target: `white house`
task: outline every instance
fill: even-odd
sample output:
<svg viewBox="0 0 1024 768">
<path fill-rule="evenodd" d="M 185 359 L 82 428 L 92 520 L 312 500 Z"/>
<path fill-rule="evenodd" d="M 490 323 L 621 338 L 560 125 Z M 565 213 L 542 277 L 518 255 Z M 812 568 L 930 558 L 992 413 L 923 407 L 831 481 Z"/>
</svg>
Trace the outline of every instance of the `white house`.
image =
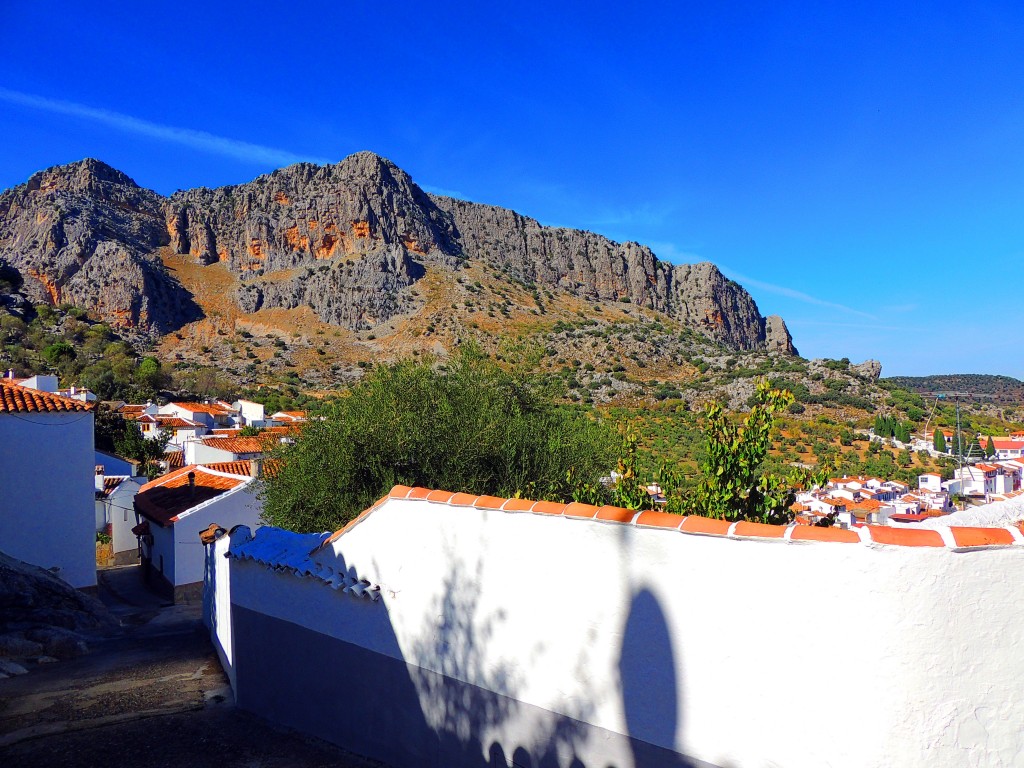
<svg viewBox="0 0 1024 768">
<path fill-rule="evenodd" d="M 232 409 L 236 411 L 238 415 L 237 420 L 240 426 L 246 426 L 263 427 L 271 425 L 265 417 L 265 410 L 262 404 L 251 401 L 240 399 L 231 404 Z"/>
<path fill-rule="evenodd" d="M 217 403 L 171 402 L 159 408 L 159 414 L 176 416 L 203 424 L 209 428 L 235 426 L 233 418 L 234 413 L 229 405 Z"/>
<path fill-rule="evenodd" d="M 17 385 L 6 379 L 0 380 L 0 552 L 53 571 L 74 587 L 91 588 L 96 586 L 94 489 L 95 461 L 93 404 Z"/>
<path fill-rule="evenodd" d="M 197 534 L 214 522 L 229 526 L 242 524 L 254 526 L 259 523 L 262 507 L 250 474 L 234 474 L 190 464 L 144 485 L 134 499 L 134 509 L 140 522 L 133 530 L 141 541 L 143 575 L 160 591 L 173 596 L 176 602 L 192 600 L 201 593 L 204 567 L 204 551 Z"/>
<path fill-rule="evenodd" d="M 207 437 L 187 442 L 184 447 L 185 451 L 184 457 L 186 464 L 205 464 L 213 462 L 222 462 L 246 460 L 258 457 L 275 445 L 280 436 L 270 432 L 248 437 Z"/>
<path fill-rule="evenodd" d="M 183 447 L 187 441 L 199 438 L 206 434 L 209 429 L 205 423 L 169 414 L 161 414 L 151 415 L 147 414 L 139 417 L 136 422 L 143 436 L 149 439 L 156 439 L 166 432 L 170 434 L 168 445 Z"/>
<path fill-rule="evenodd" d="M 272 420 L 279 424 L 298 424 L 307 421 L 307 412 L 303 410 L 295 411 L 278 411 L 271 415 Z"/>
<path fill-rule="evenodd" d="M 97 466 L 95 500 L 97 531 L 105 533 L 111 537 L 114 565 L 124 565 L 138 561 L 138 539 L 131 531 L 137 523 L 134 507 L 134 497 L 147 481 L 145 477 L 116 476 L 100 474 Z"/>
<path fill-rule="evenodd" d="M 996 451 L 996 458 L 1002 460 L 1024 457 L 1024 439 L 1014 438 L 998 438 L 991 438 Z M 983 448 L 987 446 L 987 438 L 981 438 L 981 444 Z"/>
</svg>

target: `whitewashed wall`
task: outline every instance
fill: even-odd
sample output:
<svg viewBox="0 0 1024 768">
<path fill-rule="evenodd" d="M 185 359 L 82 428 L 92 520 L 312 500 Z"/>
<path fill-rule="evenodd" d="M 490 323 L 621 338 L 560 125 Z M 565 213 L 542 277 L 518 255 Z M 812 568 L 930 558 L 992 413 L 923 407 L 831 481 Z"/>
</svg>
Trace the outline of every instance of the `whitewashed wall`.
<svg viewBox="0 0 1024 768">
<path fill-rule="evenodd" d="M 210 630 L 212 642 L 231 685 L 234 690 L 237 684 L 233 659 L 233 648 L 231 614 L 231 592 L 229 576 L 230 561 L 225 557 L 231 540 L 226 535 L 205 548 L 205 567 L 204 580 L 205 584 L 203 608 L 204 624 Z"/>
<path fill-rule="evenodd" d="M 134 498 L 147 479 L 140 477 L 129 477 L 120 483 L 107 499 L 107 508 L 110 519 L 113 550 L 115 558 L 120 554 L 136 552 L 138 548 L 138 538 L 132 533 L 132 529 L 137 523 L 136 516 L 134 510 Z"/>
<path fill-rule="evenodd" d="M 0 550 L 11 556 L 45 568 L 57 568 L 56 573 L 67 582 L 78 588 L 95 586 L 95 508 L 93 416 L 91 412 L 0 414 Z"/>
<path fill-rule="evenodd" d="M 262 503 L 256 496 L 253 482 L 250 478 L 244 484 L 230 490 L 191 510 L 176 521 L 172 527 L 174 548 L 173 569 L 168 577 L 177 586 L 203 582 L 206 563 L 205 550 L 198 535 L 213 522 L 228 529 L 236 525 L 257 526 L 262 512 Z"/>
<path fill-rule="evenodd" d="M 373 614 L 370 602 L 336 591 L 313 578 L 298 579 L 244 560 L 231 568 L 233 606 L 301 626 L 407 665 L 423 718 L 433 729 L 458 737 L 486 763 L 488 747 L 510 757 L 517 748 L 533 756 L 556 753 L 559 765 L 641 765 L 635 741 L 666 748 L 701 764 L 732 767 L 1017 766 L 1024 764 L 1024 700 L 1019 685 L 1024 676 L 1024 603 L 1018 598 L 1024 579 L 1024 546 L 960 549 L 729 538 L 539 514 L 505 512 L 391 498 L 304 565 L 324 579 L 339 569 L 380 586 L 383 614 Z M 466 707 L 466 691 L 438 685 L 441 678 L 502 695 Z M 239 661 L 239 689 L 276 672 L 272 669 L 244 669 Z M 325 671 L 298 667 L 288 673 L 322 679 Z"/>
</svg>

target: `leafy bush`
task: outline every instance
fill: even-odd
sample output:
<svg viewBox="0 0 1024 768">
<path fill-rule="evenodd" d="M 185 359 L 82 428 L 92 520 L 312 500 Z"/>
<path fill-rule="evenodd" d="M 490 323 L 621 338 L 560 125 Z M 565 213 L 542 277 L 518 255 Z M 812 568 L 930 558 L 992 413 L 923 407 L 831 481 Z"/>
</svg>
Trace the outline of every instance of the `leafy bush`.
<svg viewBox="0 0 1024 768">
<path fill-rule="evenodd" d="M 504 371 L 475 349 L 462 350 L 441 372 L 423 363 L 406 362 L 377 368 L 346 395 L 321 411 L 322 419 L 311 420 L 293 445 L 279 448 L 282 470 L 263 487 L 264 517 L 269 523 L 294 530 L 315 531 L 339 528 L 398 483 L 479 494 L 572 500 L 576 482 L 592 482 L 610 467 L 616 440 L 613 431 L 587 414 L 569 407 L 556 406 L 538 396 L 523 380 Z"/>
</svg>

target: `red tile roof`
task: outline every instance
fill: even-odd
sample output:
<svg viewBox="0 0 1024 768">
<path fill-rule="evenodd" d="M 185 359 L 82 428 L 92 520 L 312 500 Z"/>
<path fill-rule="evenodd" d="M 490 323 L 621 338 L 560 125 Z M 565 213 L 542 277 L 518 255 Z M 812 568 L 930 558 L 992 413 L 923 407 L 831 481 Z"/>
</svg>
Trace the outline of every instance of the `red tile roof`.
<svg viewBox="0 0 1024 768">
<path fill-rule="evenodd" d="M 226 415 L 234 412 L 229 408 L 220 404 L 207 404 L 191 402 L 172 402 L 167 405 L 175 406 L 193 413 L 206 413 L 214 415 Z"/>
<path fill-rule="evenodd" d="M 189 465 L 161 477 L 144 485 L 135 497 L 134 505 L 137 512 L 161 526 L 165 527 L 176 522 L 180 514 L 241 485 L 247 481 L 238 477 L 227 477 L 210 471 L 202 466 Z M 190 489 L 189 474 L 194 474 L 195 487 Z"/>
<path fill-rule="evenodd" d="M 202 465 L 208 469 L 229 474 L 244 476 L 248 477 L 252 476 L 250 459 L 234 461 L 206 463 Z M 280 468 L 280 462 L 272 459 L 267 459 L 263 461 L 263 476 L 272 477 L 276 476 Z"/>
<path fill-rule="evenodd" d="M 0 379 L 0 414 L 5 413 L 64 412 L 81 412 L 93 410 L 93 404 L 84 401 L 67 398 L 53 394 L 20 386 L 4 379 Z"/>
<path fill-rule="evenodd" d="M 128 478 L 125 476 L 106 476 L 104 479 L 104 487 L 102 491 L 97 491 L 97 495 L 106 498 L 125 480 Z"/>
<path fill-rule="evenodd" d="M 249 437 L 208 437 L 202 439 L 203 445 L 237 454 L 256 454 L 264 452 L 274 445 L 278 438 L 274 433 L 267 434 L 261 433 L 260 435 Z"/>
</svg>

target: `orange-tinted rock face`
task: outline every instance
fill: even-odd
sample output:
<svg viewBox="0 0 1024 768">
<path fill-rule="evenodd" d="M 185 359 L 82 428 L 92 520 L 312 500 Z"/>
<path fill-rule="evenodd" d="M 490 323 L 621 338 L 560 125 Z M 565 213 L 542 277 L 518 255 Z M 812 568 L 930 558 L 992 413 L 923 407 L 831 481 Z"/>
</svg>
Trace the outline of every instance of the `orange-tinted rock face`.
<svg viewBox="0 0 1024 768">
<path fill-rule="evenodd" d="M 321 244 L 316 250 L 314 254 L 316 258 L 321 259 L 330 258 L 334 253 L 337 247 L 337 238 L 333 235 L 329 233 L 324 233 Z"/>
<path fill-rule="evenodd" d="M 286 194 L 282 191 L 278 191 L 274 196 L 274 201 L 281 205 L 289 205 L 291 201 Z"/>
<path fill-rule="evenodd" d="M 221 248 L 217 253 L 219 261 L 224 262 L 229 260 L 229 254 L 226 248 Z"/>
<path fill-rule="evenodd" d="M 311 231 L 317 229 L 319 226 L 319 222 L 316 220 L 310 220 L 308 223 L 308 229 Z"/>
<path fill-rule="evenodd" d="M 716 309 L 713 311 L 708 313 L 705 319 L 705 323 L 715 325 L 720 327 L 724 326 L 724 318 L 720 309 Z"/>
<path fill-rule="evenodd" d="M 352 233 L 355 238 L 360 239 L 367 239 L 371 237 L 371 233 L 370 226 L 368 221 L 352 221 Z"/>
<path fill-rule="evenodd" d="M 402 242 L 403 246 L 409 251 L 423 256 L 426 252 L 420 247 L 415 235 L 404 235 Z"/>
<path fill-rule="evenodd" d="M 306 235 L 301 235 L 296 224 L 284 231 L 285 238 L 288 245 L 292 251 L 308 251 L 309 247 L 309 239 Z"/>
<path fill-rule="evenodd" d="M 247 248 L 249 259 L 248 263 L 241 266 L 242 270 L 254 271 L 263 267 L 262 263 L 265 257 L 264 250 L 264 246 L 262 241 L 256 238 L 252 238 Z"/>
<path fill-rule="evenodd" d="M 53 305 L 56 306 L 61 303 L 61 293 L 60 288 L 52 278 L 34 269 L 27 269 L 28 273 L 42 284 L 49 295 Z"/>
<path fill-rule="evenodd" d="M 118 327 L 131 328 L 135 326 L 136 322 L 130 309 L 114 309 L 111 313 L 112 317 L 111 324 Z"/>
</svg>

